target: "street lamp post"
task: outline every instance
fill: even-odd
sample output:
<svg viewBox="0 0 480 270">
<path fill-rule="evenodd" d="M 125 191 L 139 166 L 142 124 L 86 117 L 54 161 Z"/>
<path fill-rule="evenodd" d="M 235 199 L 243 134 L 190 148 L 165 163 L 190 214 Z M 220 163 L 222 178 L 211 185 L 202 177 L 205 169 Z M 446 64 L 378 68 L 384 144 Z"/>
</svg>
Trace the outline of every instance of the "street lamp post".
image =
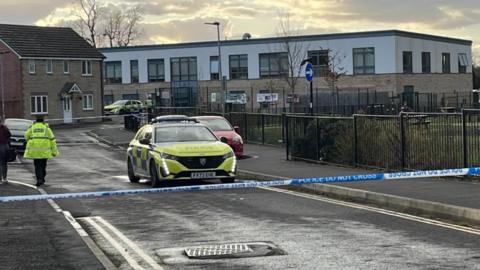
<svg viewBox="0 0 480 270">
<path fill-rule="evenodd" d="M 4 68 L 4 56 L 9 52 L 0 52 L 0 56 L 1 80 L 1 93 L 2 105 L 1 103 L 2 109 L 2 118 L 4 121 L 5 117 L 5 107 L 4 83 L 4 73 L 5 75 Z"/>
<path fill-rule="evenodd" d="M 221 93 L 221 98 L 222 104 L 221 102 L 222 110 L 222 114 L 225 114 L 225 102 L 226 98 L 224 86 L 224 82 L 222 74 L 221 48 L 220 37 L 220 22 L 216 21 L 215 22 L 209 23 L 204 23 L 207 25 L 215 25 L 217 28 L 217 35 L 218 55 L 218 71 L 220 83 Z"/>
</svg>

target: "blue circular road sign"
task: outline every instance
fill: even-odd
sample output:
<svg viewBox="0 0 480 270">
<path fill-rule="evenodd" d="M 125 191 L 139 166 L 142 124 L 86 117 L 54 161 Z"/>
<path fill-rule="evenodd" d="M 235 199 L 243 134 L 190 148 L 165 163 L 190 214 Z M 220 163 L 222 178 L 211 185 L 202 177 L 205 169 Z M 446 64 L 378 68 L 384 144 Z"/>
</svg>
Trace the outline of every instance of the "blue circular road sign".
<svg viewBox="0 0 480 270">
<path fill-rule="evenodd" d="M 309 80 L 309 82 L 313 80 L 313 76 L 314 74 L 313 69 L 313 65 L 311 63 L 307 63 L 305 70 L 305 76 L 307 80 L 308 82 Z"/>
</svg>

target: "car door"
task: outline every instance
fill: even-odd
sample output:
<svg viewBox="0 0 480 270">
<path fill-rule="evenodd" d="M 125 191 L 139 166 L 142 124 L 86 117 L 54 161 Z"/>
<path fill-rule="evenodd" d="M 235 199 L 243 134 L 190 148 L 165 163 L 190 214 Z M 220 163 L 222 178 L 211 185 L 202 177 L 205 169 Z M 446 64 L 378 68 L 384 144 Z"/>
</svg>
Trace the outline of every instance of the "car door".
<svg viewBox="0 0 480 270">
<path fill-rule="evenodd" d="M 145 136 L 145 132 L 144 132 L 146 127 L 142 127 L 137 133 L 134 139 L 130 145 L 130 157 L 131 155 L 134 171 L 137 173 L 141 173 L 143 174 L 141 157 L 141 153 L 143 145 L 141 143 L 140 145 L 140 140 Z"/>
<path fill-rule="evenodd" d="M 132 101 L 127 101 L 125 104 L 125 110 L 130 113 L 132 112 L 132 106 L 133 108 L 132 103 Z"/>
<path fill-rule="evenodd" d="M 149 157 L 149 153 L 152 149 L 150 145 L 140 144 L 141 145 L 140 158 L 140 165 L 141 171 L 145 173 L 147 176 L 149 172 L 147 164 Z M 150 126 L 145 126 L 143 132 L 143 139 L 147 139 L 152 140 L 152 132 L 153 128 Z"/>
</svg>

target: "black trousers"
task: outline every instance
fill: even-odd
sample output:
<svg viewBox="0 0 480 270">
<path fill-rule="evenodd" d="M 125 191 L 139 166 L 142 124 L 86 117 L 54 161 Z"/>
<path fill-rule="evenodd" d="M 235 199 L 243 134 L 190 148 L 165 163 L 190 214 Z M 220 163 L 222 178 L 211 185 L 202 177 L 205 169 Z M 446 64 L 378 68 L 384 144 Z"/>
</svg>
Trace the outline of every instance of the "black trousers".
<svg viewBox="0 0 480 270">
<path fill-rule="evenodd" d="M 34 161 L 35 173 L 37 182 L 45 182 L 46 171 L 47 161 L 49 159 L 34 159 Z"/>
</svg>

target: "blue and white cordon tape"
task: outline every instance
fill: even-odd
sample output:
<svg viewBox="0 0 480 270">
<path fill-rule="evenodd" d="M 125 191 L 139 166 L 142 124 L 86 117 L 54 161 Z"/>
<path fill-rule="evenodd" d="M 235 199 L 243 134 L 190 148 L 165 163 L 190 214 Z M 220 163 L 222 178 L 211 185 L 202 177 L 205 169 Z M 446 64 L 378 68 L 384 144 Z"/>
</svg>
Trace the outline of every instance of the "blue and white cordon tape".
<svg viewBox="0 0 480 270">
<path fill-rule="evenodd" d="M 352 182 L 376 180 L 408 179 L 415 178 L 440 177 L 474 175 L 480 175 L 480 167 L 474 168 L 449 169 L 439 170 L 416 171 L 408 172 L 384 173 L 342 176 L 336 176 L 312 178 L 307 178 L 283 180 L 277 180 L 258 182 L 253 181 L 225 184 L 218 184 L 198 185 L 163 188 L 135 189 L 128 190 L 106 191 L 85 192 L 75 193 L 50 194 L 40 195 L 10 196 L 0 197 L 0 203 L 24 201 L 31 201 L 53 199 L 63 199 L 82 198 L 101 197 L 155 193 L 180 192 L 184 192 L 213 190 L 236 189 L 275 186 L 298 185 L 312 184 L 319 183 L 329 183 Z"/>
</svg>

